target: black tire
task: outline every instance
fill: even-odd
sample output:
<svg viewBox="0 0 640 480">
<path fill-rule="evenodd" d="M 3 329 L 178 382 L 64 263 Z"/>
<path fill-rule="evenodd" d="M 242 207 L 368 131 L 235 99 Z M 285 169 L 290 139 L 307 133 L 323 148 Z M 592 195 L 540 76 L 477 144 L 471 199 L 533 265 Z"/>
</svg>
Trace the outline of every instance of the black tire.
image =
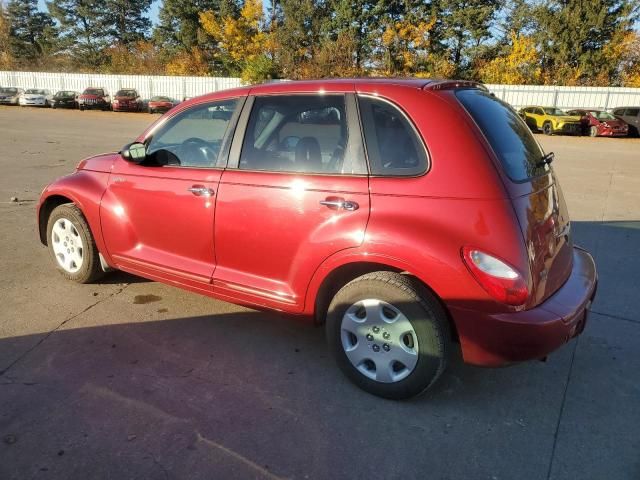
<svg viewBox="0 0 640 480">
<path fill-rule="evenodd" d="M 84 107 L 80 105 L 79 107 L 79 111 L 84 111 L 85 108 Z"/>
<path fill-rule="evenodd" d="M 153 109 L 149 108 L 148 107 L 148 112 L 149 114 L 153 114 L 154 113 Z"/>
<path fill-rule="evenodd" d="M 51 106 L 52 109 L 56 109 L 57 107 L 55 103 L 54 102 Z"/>
<path fill-rule="evenodd" d="M 447 317 L 442 307 L 434 295 L 416 281 L 407 276 L 392 272 L 381 271 L 367 274 L 357 278 L 342 287 L 334 297 L 327 311 L 326 332 L 329 349 L 343 373 L 360 388 L 374 395 L 395 400 L 407 399 L 420 394 L 432 386 L 444 371 L 448 362 L 451 339 L 450 328 Z M 355 367 L 348 358 L 342 343 L 342 319 L 349 308 L 355 304 L 366 299 L 376 299 L 388 303 L 401 312 L 409 321 L 417 337 L 418 351 L 417 361 L 414 368 L 406 377 L 394 382 L 384 383 L 368 377 Z M 371 355 L 385 354 L 376 349 Z M 375 338 L 370 347 L 375 348 Z M 364 339 L 357 341 L 368 341 Z"/>
<path fill-rule="evenodd" d="M 553 133 L 552 125 L 551 122 L 545 122 L 543 125 L 543 126 L 542 130 L 545 135 L 552 135 Z"/>
<path fill-rule="evenodd" d="M 64 204 L 54 208 L 49 217 L 47 225 L 47 243 L 51 258 L 57 268 L 65 278 L 80 283 L 91 283 L 102 277 L 104 274 L 100 264 L 99 253 L 89 226 L 85 218 L 80 209 L 73 204 Z M 78 233 L 84 246 L 82 264 L 80 268 L 77 272 L 72 273 L 66 270 L 58 263 L 54 250 L 52 236 L 53 227 L 56 221 L 63 218 L 69 220 L 73 225 Z"/>
</svg>

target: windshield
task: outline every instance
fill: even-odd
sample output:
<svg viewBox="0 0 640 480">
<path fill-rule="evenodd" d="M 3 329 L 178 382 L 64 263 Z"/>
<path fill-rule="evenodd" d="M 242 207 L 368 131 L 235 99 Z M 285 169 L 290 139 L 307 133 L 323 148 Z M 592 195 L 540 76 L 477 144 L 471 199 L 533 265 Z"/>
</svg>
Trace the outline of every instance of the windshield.
<svg viewBox="0 0 640 480">
<path fill-rule="evenodd" d="M 15 88 L 0 88 L 0 93 L 7 94 L 13 94 L 17 93 L 17 89 Z"/>
<path fill-rule="evenodd" d="M 71 97 L 75 96 L 75 92 L 73 91 L 61 91 L 56 94 L 56 97 Z"/>
<path fill-rule="evenodd" d="M 544 110 L 547 115 L 558 116 L 563 116 L 567 115 L 565 112 L 560 109 L 554 108 L 544 108 Z"/>
<path fill-rule="evenodd" d="M 457 97 L 476 123 L 485 136 L 502 165 L 506 174 L 514 181 L 519 182 L 544 174 L 551 168 L 542 160 L 544 154 L 527 125 L 511 107 L 488 92 L 477 89 L 463 89 L 456 92 Z"/>
<path fill-rule="evenodd" d="M 116 93 L 116 96 L 123 97 L 136 97 L 137 95 L 135 91 L 136 90 L 121 90 Z"/>
<path fill-rule="evenodd" d="M 589 113 L 594 117 L 599 120 L 613 120 L 617 119 L 614 116 L 607 112 L 601 111 L 590 111 Z"/>
<path fill-rule="evenodd" d="M 84 92 L 85 95 L 94 95 L 103 96 L 104 94 L 102 89 L 86 89 Z"/>
<path fill-rule="evenodd" d="M 160 96 L 155 96 L 151 98 L 151 101 L 158 102 L 168 102 L 172 101 L 168 98 L 170 97 Z"/>
</svg>

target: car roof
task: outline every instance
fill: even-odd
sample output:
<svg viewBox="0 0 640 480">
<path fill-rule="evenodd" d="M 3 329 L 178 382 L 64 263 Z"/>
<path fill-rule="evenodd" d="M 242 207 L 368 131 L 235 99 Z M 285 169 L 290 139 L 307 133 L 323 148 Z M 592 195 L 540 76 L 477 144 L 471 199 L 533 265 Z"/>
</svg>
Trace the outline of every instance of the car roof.
<svg viewBox="0 0 640 480">
<path fill-rule="evenodd" d="M 478 82 L 459 80 L 447 80 L 406 77 L 359 77 L 357 78 L 321 79 L 311 80 L 284 81 L 272 82 L 223 90 L 191 98 L 182 104 L 184 109 L 193 104 L 214 100 L 229 98 L 250 94 L 255 95 L 298 93 L 316 93 L 325 89 L 333 93 L 357 91 L 359 87 L 379 87 L 383 86 L 404 87 L 420 89 L 478 88 L 487 89 L 484 85 Z"/>
</svg>

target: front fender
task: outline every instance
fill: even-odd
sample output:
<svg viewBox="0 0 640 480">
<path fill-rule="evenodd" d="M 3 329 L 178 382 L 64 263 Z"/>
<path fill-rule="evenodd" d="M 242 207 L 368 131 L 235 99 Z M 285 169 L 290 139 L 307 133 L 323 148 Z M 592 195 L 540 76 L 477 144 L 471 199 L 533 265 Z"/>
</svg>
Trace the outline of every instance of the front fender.
<svg viewBox="0 0 640 480">
<path fill-rule="evenodd" d="M 81 210 L 86 219 L 99 251 L 110 264 L 105 246 L 100 223 L 100 202 L 108 184 L 109 173 L 83 170 L 78 170 L 72 174 L 59 178 L 47 186 L 42 193 L 37 208 L 38 229 L 41 241 L 46 244 L 46 228 L 49 215 L 54 208 L 63 203 L 73 203 Z"/>
</svg>

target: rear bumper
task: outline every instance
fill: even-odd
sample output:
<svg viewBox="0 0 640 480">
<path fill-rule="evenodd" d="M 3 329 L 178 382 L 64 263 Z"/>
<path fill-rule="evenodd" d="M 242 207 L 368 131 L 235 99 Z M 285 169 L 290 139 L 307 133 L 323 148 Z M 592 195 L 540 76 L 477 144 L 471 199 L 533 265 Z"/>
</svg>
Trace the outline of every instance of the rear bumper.
<svg viewBox="0 0 640 480">
<path fill-rule="evenodd" d="M 574 248 L 572 273 L 563 286 L 552 296 L 543 303 L 532 309 L 514 313 L 488 314 L 459 307 L 450 308 L 459 335 L 465 362 L 482 366 L 501 366 L 516 362 L 542 358 L 560 347 L 583 331 L 587 320 L 588 309 L 595 296 L 597 287 L 597 274 L 594 260 L 588 252 L 579 248 Z"/>
</svg>

